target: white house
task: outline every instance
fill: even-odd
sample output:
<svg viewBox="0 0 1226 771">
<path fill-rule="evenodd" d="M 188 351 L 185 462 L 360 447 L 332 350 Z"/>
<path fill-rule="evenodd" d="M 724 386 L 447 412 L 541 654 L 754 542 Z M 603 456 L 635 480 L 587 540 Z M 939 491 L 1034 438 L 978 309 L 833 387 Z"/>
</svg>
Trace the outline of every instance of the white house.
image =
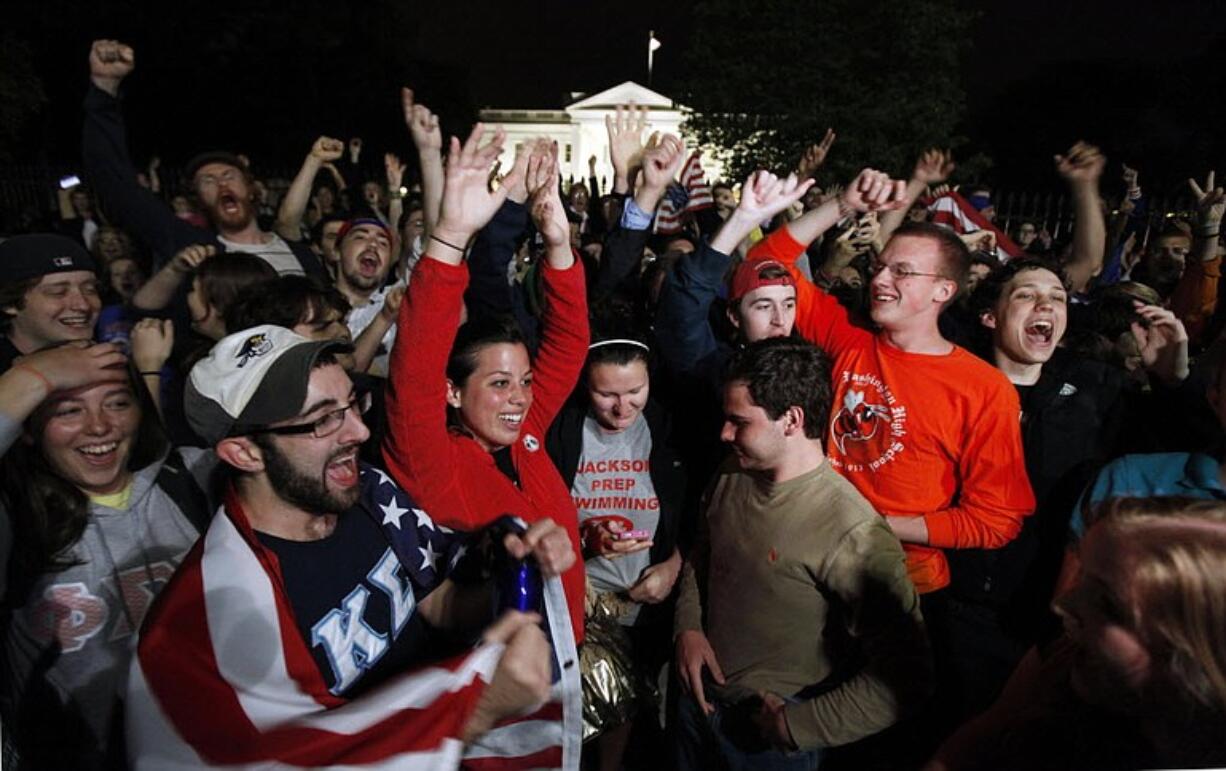
<svg viewBox="0 0 1226 771">
<path fill-rule="evenodd" d="M 516 145 L 543 135 L 558 142 L 562 176 L 566 179 L 587 180 L 589 174 L 588 161 L 591 156 L 596 156 L 596 175 L 606 193 L 610 191 L 613 183 L 613 171 L 609 155 L 605 116 L 614 114 L 617 106 L 631 103 L 648 108 L 648 135 L 653 131 L 681 135 L 691 150 L 695 147 L 692 138 L 684 135 L 681 129 L 685 108 L 665 96 L 632 81 L 627 81 L 594 95 L 583 97 L 559 110 L 485 109 L 480 111 L 480 120 L 488 125 L 502 125 L 507 133 L 506 149 L 500 159 L 504 173 L 513 164 Z M 702 162 L 708 181 L 722 180 L 722 166 L 704 152 Z"/>
</svg>

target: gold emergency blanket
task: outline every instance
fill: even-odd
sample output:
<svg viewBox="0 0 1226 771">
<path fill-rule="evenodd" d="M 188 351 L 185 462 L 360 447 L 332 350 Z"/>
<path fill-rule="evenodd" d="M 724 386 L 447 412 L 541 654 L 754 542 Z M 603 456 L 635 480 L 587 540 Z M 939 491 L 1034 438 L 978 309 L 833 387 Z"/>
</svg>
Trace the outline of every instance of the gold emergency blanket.
<svg viewBox="0 0 1226 771">
<path fill-rule="evenodd" d="M 636 686 L 637 681 L 629 636 L 618 620 L 633 603 L 613 593 L 595 593 L 589 587 L 586 600 L 585 640 L 579 651 L 583 704 L 583 742 L 588 741 L 609 729 L 628 722 L 633 718 L 637 707 Z"/>
</svg>

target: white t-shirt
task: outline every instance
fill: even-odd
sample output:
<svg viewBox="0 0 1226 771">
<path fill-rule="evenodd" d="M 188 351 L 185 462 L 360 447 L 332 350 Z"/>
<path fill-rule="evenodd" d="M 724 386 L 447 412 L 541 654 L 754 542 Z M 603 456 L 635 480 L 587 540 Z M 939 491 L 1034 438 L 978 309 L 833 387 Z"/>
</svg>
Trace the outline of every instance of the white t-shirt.
<svg viewBox="0 0 1226 771">
<path fill-rule="evenodd" d="M 346 318 L 346 323 L 354 340 L 368 327 L 382 310 L 388 291 L 403 284 L 399 282 L 373 293 L 368 304 L 358 307 L 353 307 Z M 388 376 L 390 352 L 395 341 L 397 325 L 393 323 L 383 337 L 379 350 L 368 370 L 368 374 L 383 377 Z"/>
<path fill-rule="evenodd" d="M 280 275 L 305 275 L 305 270 L 286 242 L 275 234 L 266 234 L 271 239 L 262 244 L 254 244 L 236 243 L 218 236 L 218 241 L 225 247 L 227 251 L 247 253 L 260 257 L 270 264 Z"/>
</svg>

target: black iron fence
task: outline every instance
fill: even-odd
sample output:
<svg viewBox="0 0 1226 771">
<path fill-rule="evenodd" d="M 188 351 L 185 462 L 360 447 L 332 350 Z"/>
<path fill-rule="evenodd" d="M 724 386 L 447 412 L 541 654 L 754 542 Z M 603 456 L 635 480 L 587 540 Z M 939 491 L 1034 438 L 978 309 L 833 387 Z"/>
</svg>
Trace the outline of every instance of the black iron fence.
<svg viewBox="0 0 1226 771">
<path fill-rule="evenodd" d="M 1038 230 L 1046 229 L 1056 241 L 1068 238 L 1075 219 L 1072 202 L 1068 195 L 1063 193 L 1033 193 L 1021 191 L 1001 191 L 993 191 L 993 200 L 996 211 L 996 223 L 1011 235 L 1015 233 L 1017 226 L 1024 222 L 1032 222 Z M 1168 222 L 1176 218 L 1190 219 L 1195 211 L 1195 202 L 1190 195 L 1146 197 L 1137 216 L 1144 222 L 1140 237 L 1143 245 L 1152 236 L 1160 232 Z M 1109 218 L 1118 211 L 1114 206 L 1108 212 Z"/>
</svg>

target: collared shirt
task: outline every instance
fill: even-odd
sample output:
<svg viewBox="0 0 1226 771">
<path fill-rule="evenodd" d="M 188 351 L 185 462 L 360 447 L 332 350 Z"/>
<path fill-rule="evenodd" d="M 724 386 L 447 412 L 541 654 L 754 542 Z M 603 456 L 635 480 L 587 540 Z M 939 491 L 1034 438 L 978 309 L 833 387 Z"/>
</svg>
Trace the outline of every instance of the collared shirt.
<svg viewBox="0 0 1226 771">
<path fill-rule="evenodd" d="M 649 228 L 654 217 L 654 212 L 645 212 L 637 205 L 632 197 L 627 197 L 623 210 L 620 224 L 622 228 L 629 230 L 645 230 Z"/>
<path fill-rule="evenodd" d="M 1084 516 L 1085 510 L 1111 498 L 1134 497 L 1167 497 L 1178 496 L 1199 499 L 1226 499 L 1226 488 L 1222 484 L 1220 462 L 1212 456 L 1202 453 L 1163 453 L 1126 455 L 1106 465 L 1083 495 L 1072 513 L 1070 529 L 1073 538 L 1080 541 L 1087 528 Z"/>
</svg>

